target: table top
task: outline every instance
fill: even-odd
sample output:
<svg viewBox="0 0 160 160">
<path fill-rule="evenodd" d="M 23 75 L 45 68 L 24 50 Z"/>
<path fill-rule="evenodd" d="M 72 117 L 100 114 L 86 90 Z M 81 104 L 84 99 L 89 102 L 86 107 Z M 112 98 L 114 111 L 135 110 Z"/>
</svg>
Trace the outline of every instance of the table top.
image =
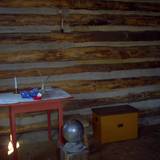
<svg viewBox="0 0 160 160">
<path fill-rule="evenodd" d="M 9 93 L 1 93 L 0 96 L 0 106 L 3 105 L 4 105 L 19 103 L 29 102 L 38 101 L 31 98 L 22 98 L 20 94 L 16 94 L 12 92 L 7 92 Z M 72 96 L 65 91 L 61 89 L 57 88 L 49 88 L 49 90 L 48 88 L 42 96 L 42 99 L 40 100 L 56 100 L 71 98 Z"/>
</svg>

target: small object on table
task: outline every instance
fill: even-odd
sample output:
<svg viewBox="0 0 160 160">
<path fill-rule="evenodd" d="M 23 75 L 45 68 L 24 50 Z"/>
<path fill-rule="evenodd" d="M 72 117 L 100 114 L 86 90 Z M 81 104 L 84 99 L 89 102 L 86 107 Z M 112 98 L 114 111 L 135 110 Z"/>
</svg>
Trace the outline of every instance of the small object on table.
<svg viewBox="0 0 160 160">
<path fill-rule="evenodd" d="M 35 100 L 40 100 L 42 98 L 42 94 L 40 93 L 39 93 L 34 97 L 32 98 Z"/>
<path fill-rule="evenodd" d="M 15 92 L 17 95 L 18 91 L 17 79 L 18 78 L 14 77 L 14 80 Z"/>
<path fill-rule="evenodd" d="M 28 91 L 21 91 L 20 93 L 22 98 L 32 98 L 30 95 Z"/>
<path fill-rule="evenodd" d="M 29 91 L 30 96 L 34 98 L 35 97 L 36 97 L 39 92 L 39 89 L 37 88 L 33 88 L 33 89 Z"/>
<path fill-rule="evenodd" d="M 39 89 L 35 88 L 31 89 L 33 90 L 28 91 L 24 91 L 20 92 L 22 98 L 33 98 L 35 100 L 40 100 L 42 97 L 42 93 L 40 93 Z"/>
</svg>

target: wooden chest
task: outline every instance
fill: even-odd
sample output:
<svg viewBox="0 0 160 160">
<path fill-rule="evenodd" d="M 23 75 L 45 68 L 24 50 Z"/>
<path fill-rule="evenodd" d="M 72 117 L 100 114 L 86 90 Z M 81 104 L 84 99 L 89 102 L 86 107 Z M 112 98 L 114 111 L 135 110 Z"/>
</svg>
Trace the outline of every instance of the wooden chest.
<svg viewBox="0 0 160 160">
<path fill-rule="evenodd" d="M 93 116 L 92 114 L 94 138 L 100 142 L 101 144 L 111 142 L 119 141 L 123 140 L 132 139 L 136 138 L 138 134 L 138 110 L 128 105 L 120 105 L 122 106 L 108 107 L 102 108 L 98 108 L 92 109 Z"/>
</svg>

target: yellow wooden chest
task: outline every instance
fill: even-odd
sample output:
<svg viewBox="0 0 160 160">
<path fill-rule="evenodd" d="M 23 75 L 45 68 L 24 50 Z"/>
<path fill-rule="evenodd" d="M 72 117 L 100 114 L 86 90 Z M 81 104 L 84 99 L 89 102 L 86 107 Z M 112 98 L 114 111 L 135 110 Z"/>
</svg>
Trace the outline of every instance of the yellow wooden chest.
<svg viewBox="0 0 160 160">
<path fill-rule="evenodd" d="M 93 130 L 93 134 L 95 139 L 102 144 L 104 143 L 113 142 L 124 140 L 137 138 L 138 132 L 138 110 L 128 105 L 122 105 L 120 106 L 109 107 L 101 108 L 96 108 L 92 109 L 92 113 Z"/>
</svg>

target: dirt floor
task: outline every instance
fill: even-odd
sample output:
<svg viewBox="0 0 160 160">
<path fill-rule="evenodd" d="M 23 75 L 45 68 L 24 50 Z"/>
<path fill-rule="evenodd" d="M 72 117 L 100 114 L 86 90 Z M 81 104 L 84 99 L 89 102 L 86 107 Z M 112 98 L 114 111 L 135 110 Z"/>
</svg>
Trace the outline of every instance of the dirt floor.
<svg viewBox="0 0 160 160">
<path fill-rule="evenodd" d="M 156 126 L 142 128 L 140 129 L 139 138 L 134 140 L 130 140 L 122 142 L 118 142 L 109 144 L 106 144 L 102 146 L 96 151 L 93 150 L 93 154 L 90 155 L 90 160 L 160 160 L 160 125 Z"/>
<path fill-rule="evenodd" d="M 90 139 L 89 156 L 89 160 L 160 160 L 160 125 L 156 125 L 158 126 L 147 127 L 141 128 L 139 131 L 139 138 L 137 139 L 120 142 L 117 142 L 103 145 L 99 146 L 94 144 L 91 137 Z M 58 154 L 57 149 L 55 144 L 46 142 L 42 142 L 44 143 L 28 144 L 24 144 L 19 151 L 19 159 L 22 160 L 57 160 L 58 158 Z M 8 158 L 11 159 L 11 157 Z"/>
</svg>

